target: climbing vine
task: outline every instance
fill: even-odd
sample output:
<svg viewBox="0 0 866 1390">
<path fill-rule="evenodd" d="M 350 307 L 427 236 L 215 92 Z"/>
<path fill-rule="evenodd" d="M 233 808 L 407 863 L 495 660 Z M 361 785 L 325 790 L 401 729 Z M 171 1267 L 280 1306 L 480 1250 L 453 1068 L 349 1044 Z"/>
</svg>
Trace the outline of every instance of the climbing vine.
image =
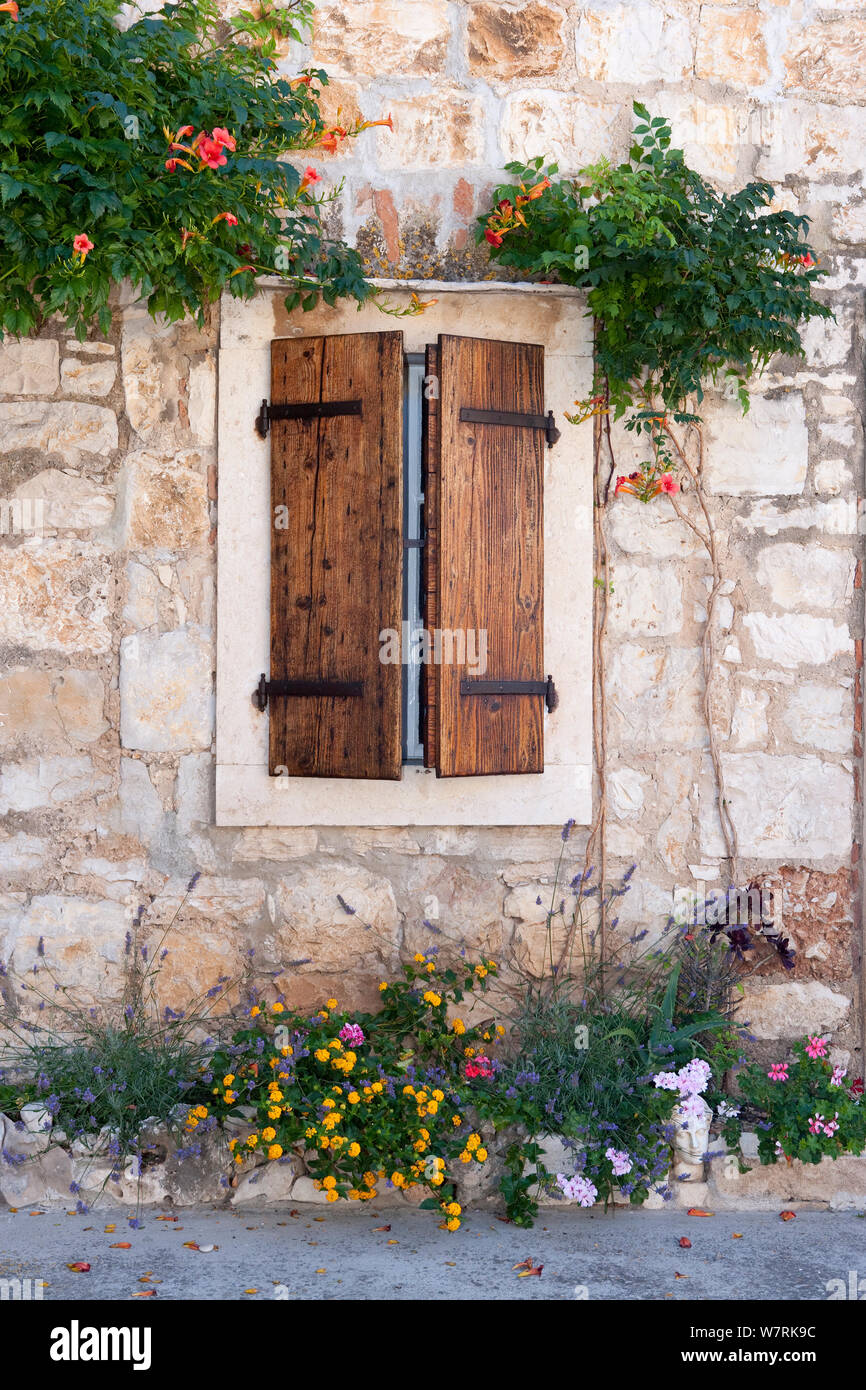
<svg viewBox="0 0 866 1390">
<path fill-rule="evenodd" d="M 567 178 L 542 158 L 506 166 L 512 180 L 494 190 L 492 209 L 479 219 L 478 240 L 487 242 L 492 259 L 532 276 L 585 288 L 594 330 L 594 375 L 591 393 L 567 419 L 575 425 L 592 422 L 594 430 L 594 536 L 597 567 L 593 628 L 594 747 L 600 799 L 587 846 L 587 862 L 597 849 L 604 883 L 607 722 L 605 694 L 605 639 L 611 584 L 605 517 L 613 495 L 629 494 L 647 504 L 664 497 L 701 543 L 710 561 L 711 581 L 702 641 L 703 705 L 723 836 L 733 884 L 740 876 L 738 835 L 726 794 L 717 723 L 717 603 L 725 585 L 713 519 L 704 488 L 705 447 L 700 408 L 709 385 L 749 410 L 749 380 L 778 355 L 803 356 L 800 327 L 811 318 L 832 318 L 831 310 L 813 297 L 814 286 L 824 273 L 808 240 L 808 218 L 772 208 L 774 189 L 765 182 L 751 182 L 734 194 L 720 193 L 686 163 L 682 151 L 672 147 L 670 123 L 635 101 L 633 137 L 627 160 L 615 167 L 605 158 Z M 631 472 L 618 475 L 611 424 L 620 420 L 644 456 Z M 683 505 L 686 494 L 695 499 L 693 509 Z"/>
<path fill-rule="evenodd" d="M 390 125 L 390 119 L 328 125 L 320 112 L 320 97 L 328 76 L 316 68 L 289 79 L 277 69 L 278 42 L 302 39 L 313 17 L 313 0 L 269 0 L 224 20 L 214 0 L 177 0 L 123 28 L 113 0 L 8 0 L 0 14 L 0 334 L 29 334 L 56 312 L 82 338 L 93 324 L 106 333 L 111 323 L 110 294 L 115 284 L 127 279 L 152 313 L 203 323 L 208 307 L 225 289 L 235 297 L 252 297 L 258 274 L 278 274 L 289 283 L 288 308 L 372 295 L 358 252 L 327 232 L 324 215 L 341 188 L 327 190 L 315 163 L 318 152 L 332 152 L 370 126 Z"/>
</svg>

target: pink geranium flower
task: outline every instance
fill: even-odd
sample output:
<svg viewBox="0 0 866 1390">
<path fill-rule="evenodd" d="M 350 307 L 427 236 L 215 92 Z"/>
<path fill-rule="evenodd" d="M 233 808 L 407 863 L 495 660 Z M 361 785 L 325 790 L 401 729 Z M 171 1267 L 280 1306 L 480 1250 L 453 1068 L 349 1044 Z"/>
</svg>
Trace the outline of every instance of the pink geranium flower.
<svg viewBox="0 0 866 1390">
<path fill-rule="evenodd" d="M 784 1082 L 788 1080 L 788 1063 L 775 1063 L 771 1065 L 770 1069 L 767 1073 L 768 1078 L 772 1081 L 777 1081 Z"/>
<path fill-rule="evenodd" d="M 812 1060 L 825 1057 L 827 1053 L 827 1045 L 825 1041 L 819 1037 L 811 1037 L 810 1035 L 806 1047 L 807 1054 Z"/>
<path fill-rule="evenodd" d="M 339 1031 L 339 1037 L 343 1042 L 347 1043 L 353 1048 L 361 1045 L 365 1040 L 365 1036 L 363 1031 L 359 1025 L 353 1024 L 347 1024 Z"/>
<path fill-rule="evenodd" d="M 467 1078 L 472 1079 L 480 1076 L 485 1079 L 491 1078 L 494 1074 L 492 1062 L 484 1055 L 480 1054 L 475 1061 L 468 1061 L 465 1067 L 465 1074 Z"/>
</svg>

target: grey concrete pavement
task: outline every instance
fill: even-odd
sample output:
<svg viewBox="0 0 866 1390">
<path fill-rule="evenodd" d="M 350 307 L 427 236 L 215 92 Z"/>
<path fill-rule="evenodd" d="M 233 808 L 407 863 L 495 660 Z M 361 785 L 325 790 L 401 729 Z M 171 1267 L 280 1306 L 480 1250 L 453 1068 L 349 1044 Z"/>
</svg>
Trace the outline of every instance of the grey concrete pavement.
<svg viewBox="0 0 866 1390">
<path fill-rule="evenodd" d="M 336 1205 L 332 1208 L 308 1207 L 252 1213 L 202 1209 L 171 1213 L 179 1219 L 160 1222 L 157 1211 L 142 1213 L 142 1229 L 129 1230 L 129 1212 L 98 1208 L 86 1215 L 0 1211 L 0 1279 L 45 1280 L 44 1299 L 126 1300 L 148 1288 L 157 1288 L 156 1300 L 475 1300 L 735 1300 L 824 1301 L 854 1274 L 866 1296 L 866 1219 L 853 1212 L 801 1211 L 793 1221 L 782 1222 L 778 1213 L 723 1213 L 707 1218 L 688 1217 L 683 1211 L 593 1213 L 549 1208 L 531 1231 L 515 1229 L 487 1211 L 470 1211 L 459 1233 L 440 1231 L 435 1213 L 377 1208 L 360 1213 Z M 545 1267 L 541 1276 L 521 1279 L 511 1266 L 529 1257 Z M 89 1261 L 91 1273 L 73 1273 L 66 1268 L 73 1261 Z M 209 1254 L 184 1247 L 187 1241 L 220 1247 Z M 682 1235 L 692 1240 L 690 1250 L 678 1246 Z M 116 1242 L 130 1242 L 130 1250 L 109 1248 Z"/>
</svg>

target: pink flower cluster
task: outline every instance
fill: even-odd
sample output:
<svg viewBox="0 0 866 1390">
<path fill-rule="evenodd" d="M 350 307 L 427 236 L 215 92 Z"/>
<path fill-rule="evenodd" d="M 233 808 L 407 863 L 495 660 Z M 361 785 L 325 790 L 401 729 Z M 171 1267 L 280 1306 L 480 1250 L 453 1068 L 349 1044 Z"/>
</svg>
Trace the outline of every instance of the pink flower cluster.
<svg viewBox="0 0 866 1390">
<path fill-rule="evenodd" d="M 816 1036 L 814 1037 L 810 1036 L 807 1043 L 806 1048 L 807 1055 L 812 1059 L 824 1058 L 827 1054 L 827 1046 L 826 1041 Z"/>
<path fill-rule="evenodd" d="M 472 1079 L 480 1076 L 485 1079 L 493 1078 L 494 1072 L 493 1065 L 490 1059 L 480 1053 L 476 1060 L 467 1062 L 465 1068 L 465 1074 L 467 1078 Z"/>
<path fill-rule="evenodd" d="M 824 1116 L 817 1112 L 814 1116 L 809 1119 L 809 1133 L 816 1134 L 824 1133 L 827 1137 L 832 1137 L 839 1128 L 838 1117 L 838 1112 L 835 1113 L 835 1118 L 831 1121 L 826 1121 Z"/>
<path fill-rule="evenodd" d="M 682 1097 L 697 1096 L 705 1091 L 711 1076 L 711 1069 L 708 1063 L 701 1059 L 695 1058 L 676 1072 L 661 1072 L 652 1077 L 656 1088 L 679 1092 Z"/>
<path fill-rule="evenodd" d="M 830 1085 L 837 1086 L 841 1086 L 843 1080 L 847 1074 L 847 1069 L 837 1065 L 834 1068 L 830 1080 Z"/>
<path fill-rule="evenodd" d="M 598 1190 L 592 1182 L 581 1174 L 575 1174 L 570 1180 L 562 1174 L 557 1174 L 556 1182 L 568 1200 L 577 1201 L 581 1207 L 591 1207 L 596 1201 L 598 1194 Z"/>
<path fill-rule="evenodd" d="M 620 1176 L 628 1174 L 632 1169 L 632 1162 L 627 1152 L 617 1150 L 609 1146 L 605 1153 L 605 1157 L 608 1158 L 612 1165 L 614 1176 Z"/>
<path fill-rule="evenodd" d="M 773 1063 L 767 1073 L 768 1078 L 772 1081 L 785 1082 L 788 1080 L 788 1063 Z"/>
<path fill-rule="evenodd" d="M 353 1024 L 347 1024 L 339 1031 L 339 1038 L 353 1048 L 361 1046 L 365 1040 L 365 1036 L 363 1031 L 359 1025 Z"/>
</svg>

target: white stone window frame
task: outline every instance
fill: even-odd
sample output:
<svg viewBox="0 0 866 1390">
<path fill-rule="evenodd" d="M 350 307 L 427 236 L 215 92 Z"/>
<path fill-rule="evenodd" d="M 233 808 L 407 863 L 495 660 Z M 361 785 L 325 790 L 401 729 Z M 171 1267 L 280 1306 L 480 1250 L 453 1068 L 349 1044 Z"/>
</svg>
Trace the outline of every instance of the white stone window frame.
<svg viewBox="0 0 866 1390">
<path fill-rule="evenodd" d="M 254 300 L 222 299 L 219 354 L 218 473 L 219 490 L 216 721 L 216 825 L 251 827 L 344 826 L 367 827 L 547 825 L 590 822 L 592 797 L 592 427 L 570 427 L 563 415 L 591 390 L 593 341 L 583 293 L 569 287 L 483 282 L 375 281 L 395 307 L 408 305 L 412 292 L 437 302 L 420 316 L 394 320 L 371 305 L 358 308 L 352 301 L 288 315 L 283 302 L 286 290 L 278 279 L 266 279 Z M 544 669 L 553 675 L 559 696 L 559 709 L 545 716 L 545 768 L 541 774 L 445 778 L 416 765 L 404 766 L 401 781 L 275 777 L 268 775 L 268 714 L 257 711 L 251 697 L 261 673 L 270 670 L 270 445 L 255 433 L 254 422 L 261 400 L 270 396 L 270 345 L 274 338 L 403 329 L 406 352 L 420 352 L 441 333 L 542 344 L 545 350 L 545 409 L 553 409 L 563 435 L 545 454 L 544 499 Z"/>
</svg>

